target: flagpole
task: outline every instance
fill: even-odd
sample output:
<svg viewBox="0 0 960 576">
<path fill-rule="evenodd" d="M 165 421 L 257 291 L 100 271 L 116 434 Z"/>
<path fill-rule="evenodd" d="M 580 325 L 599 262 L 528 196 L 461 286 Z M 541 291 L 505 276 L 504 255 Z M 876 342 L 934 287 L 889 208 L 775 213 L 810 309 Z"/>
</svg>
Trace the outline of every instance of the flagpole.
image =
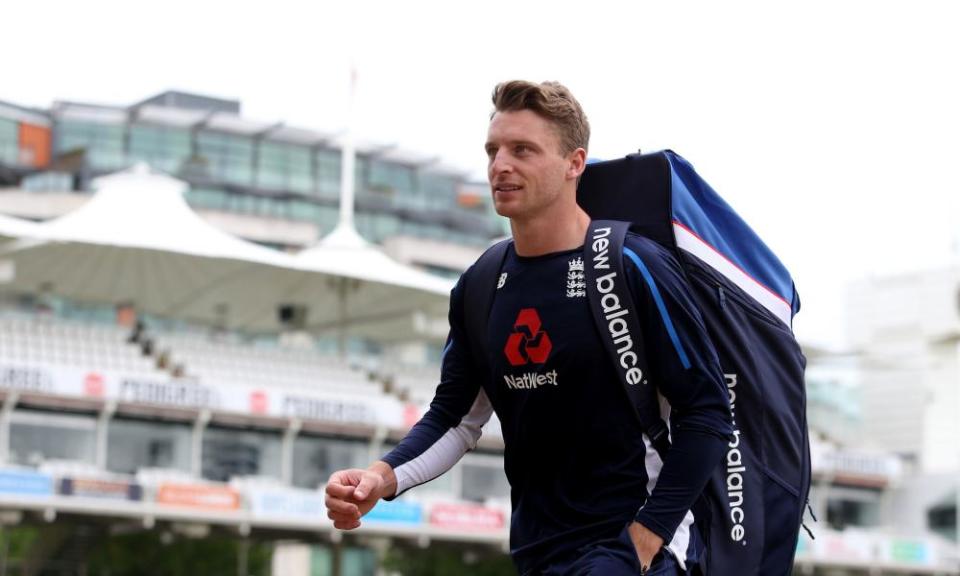
<svg viewBox="0 0 960 576">
<path fill-rule="evenodd" d="M 354 221 L 355 175 L 355 147 L 353 135 L 353 127 L 355 102 L 357 87 L 357 71 L 355 65 L 351 65 L 349 92 L 346 115 L 346 129 L 341 142 L 342 150 L 341 172 L 339 228 L 355 229 Z"/>
</svg>

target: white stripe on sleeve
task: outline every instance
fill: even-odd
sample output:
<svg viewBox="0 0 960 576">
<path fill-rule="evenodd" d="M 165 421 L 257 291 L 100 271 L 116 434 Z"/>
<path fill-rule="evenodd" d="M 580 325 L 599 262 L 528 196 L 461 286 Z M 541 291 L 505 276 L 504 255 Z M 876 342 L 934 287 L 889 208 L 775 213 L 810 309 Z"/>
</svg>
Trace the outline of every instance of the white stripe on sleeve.
<svg viewBox="0 0 960 576">
<path fill-rule="evenodd" d="M 415 486 L 422 484 L 439 476 L 450 469 L 466 452 L 476 447 L 483 426 L 491 417 L 493 409 L 485 391 L 481 388 L 470 410 L 462 419 L 458 426 L 449 430 L 438 440 L 419 456 L 397 467 L 394 471 L 397 481 L 397 495 Z"/>
</svg>

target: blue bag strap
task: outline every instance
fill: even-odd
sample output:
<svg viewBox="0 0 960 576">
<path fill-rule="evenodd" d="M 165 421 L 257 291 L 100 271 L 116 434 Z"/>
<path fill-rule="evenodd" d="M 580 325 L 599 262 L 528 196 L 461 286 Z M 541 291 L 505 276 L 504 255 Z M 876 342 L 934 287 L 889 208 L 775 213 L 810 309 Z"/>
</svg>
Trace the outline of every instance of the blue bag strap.
<svg viewBox="0 0 960 576">
<path fill-rule="evenodd" d="M 659 454 L 664 457 L 669 445 L 668 429 L 660 415 L 656 387 L 651 385 L 642 332 L 631 295 L 623 261 L 624 239 L 631 225 L 628 221 L 596 220 L 590 223 L 584 245 L 585 275 L 589 304 L 600 338 L 612 361 L 614 368 L 640 423 L 641 428 Z"/>
<path fill-rule="evenodd" d="M 488 360 L 486 352 L 486 336 L 489 317 L 502 265 L 512 240 L 505 239 L 488 248 L 464 275 L 464 323 L 471 351 L 478 368 L 489 372 Z"/>
</svg>

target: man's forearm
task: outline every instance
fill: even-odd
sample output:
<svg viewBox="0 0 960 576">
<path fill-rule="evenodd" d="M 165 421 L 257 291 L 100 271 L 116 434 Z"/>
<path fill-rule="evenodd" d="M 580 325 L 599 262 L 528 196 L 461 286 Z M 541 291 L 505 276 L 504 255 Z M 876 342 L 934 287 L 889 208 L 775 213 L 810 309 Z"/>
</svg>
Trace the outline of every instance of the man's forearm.
<svg viewBox="0 0 960 576">
<path fill-rule="evenodd" d="M 456 421 L 447 411 L 432 405 L 430 409 L 397 446 L 380 459 L 395 471 L 396 496 L 412 487 L 429 481 L 446 472 L 455 465 L 466 452 L 475 447 L 481 433 L 482 427 L 489 419 L 492 413 L 492 407 L 483 390 L 478 390 L 473 404 L 468 412 Z"/>
<path fill-rule="evenodd" d="M 655 487 L 645 504 L 637 514 L 635 520 L 668 542 L 672 539 L 673 533 L 683 518 L 693 505 L 705 486 L 711 474 L 721 459 L 726 443 L 716 435 L 690 430 L 674 431 L 673 438 L 674 442 L 668 452 Z"/>
</svg>

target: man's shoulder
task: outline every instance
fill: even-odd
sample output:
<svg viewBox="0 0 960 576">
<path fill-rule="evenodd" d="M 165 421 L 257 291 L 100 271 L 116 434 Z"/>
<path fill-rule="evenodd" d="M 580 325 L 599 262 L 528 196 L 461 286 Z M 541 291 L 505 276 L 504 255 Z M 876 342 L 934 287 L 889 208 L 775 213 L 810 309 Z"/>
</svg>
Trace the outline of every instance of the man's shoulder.
<svg viewBox="0 0 960 576">
<path fill-rule="evenodd" d="M 499 270 L 506 251 L 512 242 L 512 238 L 507 237 L 494 242 L 486 248 L 474 262 L 463 271 L 453 289 L 452 295 L 458 295 L 465 291 L 467 286 L 479 286 L 476 282 L 488 282 L 489 278 L 485 279 L 481 276 L 495 274 Z"/>
<path fill-rule="evenodd" d="M 486 268 L 492 266 L 499 266 L 505 253 L 504 250 L 508 249 L 513 240 L 509 237 L 498 240 L 490 244 L 461 275 L 458 283 L 464 283 L 468 277 L 476 273 L 475 270 Z"/>
<path fill-rule="evenodd" d="M 502 251 L 510 246 L 513 241 L 513 237 L 503 237 L 493 242 L 483 251 L 470 268 L 473 268 L 486 259 L 497 256 L 498 254 L 502 255 Z"/>
</svg>

